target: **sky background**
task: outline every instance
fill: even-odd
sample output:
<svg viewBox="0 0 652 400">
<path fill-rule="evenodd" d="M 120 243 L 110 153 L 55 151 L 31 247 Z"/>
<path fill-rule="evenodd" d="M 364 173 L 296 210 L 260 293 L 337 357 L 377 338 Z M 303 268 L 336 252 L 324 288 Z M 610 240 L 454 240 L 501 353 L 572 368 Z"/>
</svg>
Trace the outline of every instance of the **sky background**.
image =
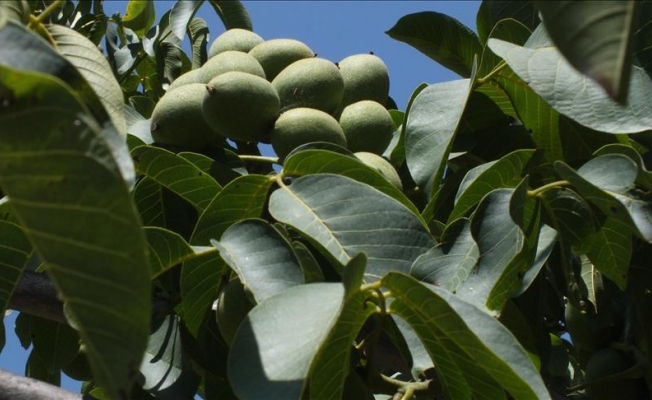
<svg viewBox="0 0 652 400">
<path fill-rule="evenodd" d="M 475 31 L 475 18 L 481 1 L 242 1 L 250 15 L 255 32 L 265 39 L 288 38 L 302 41 L 321 57 L 337 62 L 350 55 L 372 51 L 384 61 L 390 73 L 390 95 L 396 102 L 399 109 L 403 110 L 414 89 L 423 82 L 430 84 L 460 79 L 458 75 L 449 71 L 410 46 L 392 39 L 385 33 L 404 15 L 425 11 L 433 11 L 449 15 Z M 14 333 L 15 312 L 4 318 L 7 342 L 0 356 L 0 368 L 23 375 L 28 353 L 21 347 Z M 211 6 L 204 2 L 197 15 L 207 21 L 211 34 L 211 41 L 224 31 L 224 27 Z M 117 1 L 105 0 L 105 13 L 109 16 L 117 12 L 125 14 L 128 1 Z M 173 6 L 174 2 L 156 0 L 157 22 L 163 14 Z M 79 392 L 80 383 L 62 376 L 62 387 Z"/>
</svg>

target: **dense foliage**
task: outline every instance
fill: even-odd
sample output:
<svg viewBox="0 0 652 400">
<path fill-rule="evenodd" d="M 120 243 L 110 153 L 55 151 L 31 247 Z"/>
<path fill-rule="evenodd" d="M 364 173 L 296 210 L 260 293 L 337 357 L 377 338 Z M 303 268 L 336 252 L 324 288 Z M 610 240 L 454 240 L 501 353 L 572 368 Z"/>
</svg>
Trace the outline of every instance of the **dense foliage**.
<svg viewBox="0 0 652 400">
<path fill-rule="evenodd" d="M 273 98 L 278 91 L 295 95 L 295 80 L 314 84 L 315 70 L 278 74 L 282 83 L 244 76 L 258 90 L 256 108 L 245 105 L 219 118 L 239 118 L 257 127 L 249 137 L 223 119 L 201 121 L 207 100 L 188 94 L 181 114 L 195 116 L 171 130 L 191 132 L 166 142 L 156 109 L 179 76 L 192 85 L 210 56 L 207 23 L 194 15 L 199 7 L 212 7 L 225 25 L 210 31 L 254 30 L 246 9 L 237 1 L 179 1 L 156 22 L 153 1 L 129 1 L 125 15 L 105 16 L 101 1 L 17 0 L 0 2 L 0 309 L 17 308 L 16 332 L 24 348 L 32 347 L 24 375 L 59 386 L 62 373 L 85 382 L 81 390 L 99 399 L 193 398 L 288 399 L 447 398 L 451 399 L 650 398 L 652 371 L 648 366 L 652 334 L 652 210 L 649 133 L 652 129 L 651 32 L 652 11 L 648 2 L 483 1 L 477 16 L 477 33 L 448 16 L 430 11 L 406 15 L 386 34 L 408 44 L 460 75 L 460 80 L 418 86 L 404 111 L 380 95 L 394 126 L 389 146 L 365 132 L 374 146 L 357 148 L 305 139 L 284 147 L 282 159 L 261 154 L 259 144 L 272 140 L 260 127 L 275 125 L 290 107 L 320 107 L 304 99 Z M 16 299 L 22 281 L 35 274 L 53 282 L 64 305 L 61 316 L 36 312 Z M 329 103 L 324 117 L 346 131 L 344 94 L 318 91 Z M 225 85 L 201 81 L 201 96 L 216 95 Z M 215 114 L 247 97 L 239 93 L 213 109 Z M 379 162 L 353 152 L 383 153 Z M 329 78 L 340 83 L 339 72 L 329 64 Z M 264 121 L 250 111 L 265 108 Z M 181 48 L 188 36 L 191 54 Z"/>
</svg>

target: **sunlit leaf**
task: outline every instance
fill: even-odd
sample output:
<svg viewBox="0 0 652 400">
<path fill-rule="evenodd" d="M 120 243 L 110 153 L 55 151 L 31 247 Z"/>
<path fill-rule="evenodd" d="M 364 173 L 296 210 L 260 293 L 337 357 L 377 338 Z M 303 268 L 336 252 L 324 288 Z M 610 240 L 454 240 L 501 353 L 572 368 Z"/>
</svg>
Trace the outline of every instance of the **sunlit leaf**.
<svg viewBox="0 0 652 400">
<path fill-rule="evenodd" d="M 538 11 L 534 5 L 533 1 L 510 0 L 502 1 L 482 1 L 476 17 L 476 22 L 479 39 L 483 45 L 487 41 L 496 25 L 506 19 L 512 19 L 527 28 L 531 31 L 535 29 L 539 23 Z"/>
<path fill-rule="evenodd" d="M 178 0 L 174 5 L 170 11 L 169 18 L 169 24 L 171 31 L 179 41 L 183 41 L 185 37 L 188 27 L 193 17 L 201 5 L 203 4 L 204 0 Z"/>
<path fill-rule="evenodd" d="M 411 264 L 417 257 L 435 244 L 419 219 L 408 209 L 400 203 L 375 189 L 346 177 L 328 174 L 317 174 L 298 178 L 289 185 L 274 191 L 270 197 L 269 210 L 274 218 L 291 226 L 304 234 L 305 238 L 320 247 L 338 262 L 344 265 L 355 255 L 360 252 L 365 252 L 368 258 L 366 274 L 368 279 L 376 280 L 388 271 L 395 270 L 407 272 Z"/>
<path fill-rule="evenodd" d="M 160 275 L 172 267 L 184 261 L 216 251 L 213 247 L 192 247 L 177 233 L 169 230 L 157 227 L 145 227 L 144 231 L 148 241 L 150 264 L 152 267 L 153 277 Z"/>
<path fill-rule="evenodd" d="M 136 32 L 139 36 L 143 36 L 146 31 L 152 26 L 155 20 L 155 6 L 153 0 L 129 0 L 126 13 L 122 19 L 124 26 Z"/>
</svg>

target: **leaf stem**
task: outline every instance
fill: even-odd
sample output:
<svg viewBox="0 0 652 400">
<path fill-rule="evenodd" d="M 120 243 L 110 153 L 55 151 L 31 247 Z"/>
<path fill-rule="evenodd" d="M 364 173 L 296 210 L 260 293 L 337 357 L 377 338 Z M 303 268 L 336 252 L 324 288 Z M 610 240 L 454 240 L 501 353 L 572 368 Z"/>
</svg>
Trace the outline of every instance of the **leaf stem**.
<svg viewBox="0 0 652 400">
<path fill-rule="evenodd" d="M 43 20 L 63 6 L 64 0 L 56 0 L 51 4 L 42 12 L 37 16 L 35 18 L 31 19 L 28 25 L 28 29 L 34 29 L 35 26 L 40 23 L 43 23 Z"/>
<path fill-rule="evenodd" d="M 274 164 L 278 164 L 280 165 L 278 157 L 254 156 L 256 155 L 239 155 L 240 158 L 244 161 L 250 161 L 257 162 Z"/>
<path fill-rule="evenodd" d="M 398 391 L 403 393 L 401 400 L 407 400 L 412 399 L 415 391 L 427 391 L 430 389 L 430 385 L 431 381 L 414 382 L 410 382 L 402 381 L 398 379 L 392 378 L 383 374 L 380 374 L 382 380 L 387 383 L 398 388 Z"/>
<path fill-rule="evenodd" d="M 504 60 L 502 60 L 485 76 L 481 78 L 476 78 L 474 84 L 474 88 L 481 86 L 491 79 L 496 75 L 501 72 L 504 67 L 508 65 L 507 64 Z"/>
<path fill-rule="evenodd" d="M 552 189 L 566 187 L 571 186 L 571 182 L 564 180 L 560 180 L 562 181 L 557 181 L 546 184 L 538 188 L 531 190 L 527 191 L 528 197 L 540 197 L 547 191 Z"/>
</svg>

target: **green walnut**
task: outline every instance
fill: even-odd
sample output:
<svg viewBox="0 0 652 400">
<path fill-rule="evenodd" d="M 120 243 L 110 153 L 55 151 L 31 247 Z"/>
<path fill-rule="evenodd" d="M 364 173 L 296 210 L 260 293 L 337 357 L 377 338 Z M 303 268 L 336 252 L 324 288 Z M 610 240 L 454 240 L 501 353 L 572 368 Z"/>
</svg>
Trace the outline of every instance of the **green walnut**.
<svg viewBox="0 0 652 400">
<path fill-rule="evenodd" d="M 640 378 L 629 378 L 600 381 L 592 383 L 594 381 L 623 372 L 633 366 L 633 363 L 626 354 L 615 349 L 607 348 L 597 351 L 592 355 L 587 364 L 584 378 L 588 385 L 585 389 L 589 399 L 599 400 L 624 399 L 640 399 L 649 398 L 644 380 Z"/>
<path fill-rule="evenodd" d="M 368 100 L 363 100 L 346 106 L 342 111 L 339 118 L 339 122 L 343 130 L 347 140 L 348 149 L 354 152 L 364 151 L 378 154 L 382 154 L 389 144 L 393 136 L 394 128 L 394 124 L 391 116 L 384 106 L 374 101 Z"/>
<path fill-rule="evenodd" d="M 215 132 L 233 140 L 247 142 L 252 141 L 269 143 L 269 134 L 280 112 L 280 101 L 277 93 L 271 83 L 261 77 L 238 71 L 232 71 L 220 75 L 213 79 L 205 86 L 207 92 L 204 98 L 202 108 L 205 119 Z"/>
<path fill-rule="evenodd" d="M 285 68 L 273 79 L 272 84 L 279 94 L 282 109 L 286 110 L 291 108 L 306 107 L 318 109 L 328 113 L 335 111 L 342 99 L 344 88 L 344 82 L 337 66 L 329 60 L 318 58 L 307 58 L 296 61 Z"/>
<path fill-rule="evenodd" d="M 169 92 L 181 86 L 193 83 L 207 83 L 201 81 L 202 72 L 201 69 L 195 69 L 187 72 L 181 75 L 171 83 L 167 90 Z"/>
<path fill-rule="evenodd" d="M 206 93 L 206 84 L 192 83 L 176 88 L 162 97 L 156 105 L 152 113 L 150 129 L 153 139 L 159 143 L 193 149 L 200 149 L 210 142 L 216 135 L 205 119 L 202 109 L 203 100 Z"/>
<path fill-rule="evenodd" d="M 284 69 L 291 64 L 299 60 L 307 58 L 311 58 L 315 56 L 314 52 L 306 45 L 299 41 L 292 39 L 273 39 L 261 43 L 256 46 L 249 52 L 262 66 L 265 72 L 266 77 L 270 82 Z"/>
<path fill-rule="evenodd" d="M 344 82 L 344 94 L 342 104 L 345 106 L 363 100 L 372 100 L 382 104 L 386 104 L 389 92 L 389 75 L 388 70 L 384 62 L 378 57 L 372 54 L 358 54 L 347 57 L 338 63 Z"/>
<path fill-rule="evenodd" d="M 256 305 L 250 298 L 246 288 L 238 278 L 229 282 L 220 293 L 217 304 L 216 316 L 218 328 L 223 338 L 228 345 L 232 345 L 237 329 L 251 309 Z"/>
<path fill-rule="evenodd" d="M 346 148 L 346 140 L 342 129 L 336 120 L 330 115 L 320 110 L 309 108 L 294 108 L 283 113 L 277 120 L 271 135 L 271 144 L 278 157 L 283 158 L 287 156 L 292 150 L 301 145 L 312 142 L 329 142 Z"/>
<path fill-rule="evenodd" d="M 217 37 L 211 45 L 209 49 L 208 57 L 211 58 L 220 53 L 227 51 L 237 51 L 246 53 L 259 44 L 265 41 L 263 38 L 251 31 L 238 28 L 234 28 L 226 31 Z"/>
<path fill-rule="evenodd" d="M 224 51 L 211 58 L 199 69 L 201 73 L 199 77 L 201 83 L 207 83 L 212 79 L 226 72 L 237 71 L 243 72 L 265 78 L 265 73 L 262 67 L 254 57 L 246 53 L 235 51 Z"/>
<path fill-rule="evenodd" d="M 375 170 L 394 186 L 400 190 L 402 190 L 402 182 L 395 168 L 383 157 L 373 153 L 365 152 L 357 152 L 353 154 L 364 163 Z"/>
</svg>

